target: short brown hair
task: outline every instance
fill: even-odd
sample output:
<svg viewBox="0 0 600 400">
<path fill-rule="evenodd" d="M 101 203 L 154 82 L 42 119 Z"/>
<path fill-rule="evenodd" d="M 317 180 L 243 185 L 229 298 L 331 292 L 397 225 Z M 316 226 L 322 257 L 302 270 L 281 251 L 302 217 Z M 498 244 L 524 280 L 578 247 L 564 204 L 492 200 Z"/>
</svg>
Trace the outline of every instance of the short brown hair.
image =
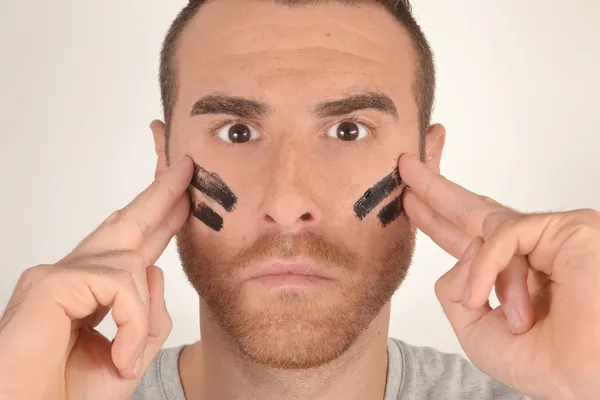
<svg viewBox="0 0 600 400">
<path fill-rule="evenodd" d="M 278 4 L 293 6 L 326 3 L 332 1 L 354 5 L 364 3 L 369 3 L 382 6 L 392 14 L 395 18 L 408 32 L 412 40 L 417 56 L 417 72 L 414 87 L 415 99 L 419 109 L 419 118 L 422 148 L 424 147 L 425 133 L 430 125 L 435 93 L 435 69 L 432 50 L 422 30 L 412 15 L 412 9 L 409 0 L 271 0 Z M 187 24 L 196 14 L 202 5 L 212 0 L 190 0 L 187 6 L 181 11 L 173 22 L 167 34 L 162 48 L 160 60 L 160 88 L 165 121 L 168 134 L 178 89 L 177 74 L 177 57 L 179 37 Z"/>
</svg>

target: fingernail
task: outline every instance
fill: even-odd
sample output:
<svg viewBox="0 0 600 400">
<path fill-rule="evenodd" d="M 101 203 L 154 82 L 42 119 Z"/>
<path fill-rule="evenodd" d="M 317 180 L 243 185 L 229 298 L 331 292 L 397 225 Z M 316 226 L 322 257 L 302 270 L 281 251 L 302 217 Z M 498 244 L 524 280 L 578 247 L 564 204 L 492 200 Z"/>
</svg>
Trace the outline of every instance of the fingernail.
<svg viewBox="0 0 600 400">
<path fill-rule="evenodd" d="M 184 156 L 179 159 L 178 160 L 174 165 L 174 167 L 177 167 L 181 165 L 186 161 L 187 157 L 188 156 Z"/>
<path fill-rule="evenodd" d="M 399 158 L 400 161 L 403 158 L 409 159 L 417 157 L 415 156 L 417 155 L 410 153 L 402 153 Z"/>
<path fill-rule="evenodd" d="M 139 377 L 139 373 L 140 373 L 143 356 L 144 349 L 142 346 L 142 348 L 138 350 L 132 360 L 132 364 L 129 364 L 133 366 L 133 372 L 136 377 Z"/>
<path fill-rule="evenodd" d="M 140 376 L 143 360 L 143 353 L 141 353 L 136 362 L 134 368 L 134 372 L 135 376 L 139 378 Z"/>
<path fill-rule="evenodd" d="M 471 296 L 471 290 L 472 292 L 471 285 L 469 284 L 467 284 L 467 286 L 465 290 L 462 302 L 462 305 L 465 306 L 465 305 L 469 300 Z"/>
<path fill-rule="evenodd" d="M 465 262 L 470 262 L 474 258 L 475 252 L 475 245 L 474 241 L 473 241 L 464 252 L 461 258 L 462 261 Z"/>
<path fill-rule="evenodd" d="M 506 312 L 505 312 L 509 326 L 512 332 L 515 334 L 519 333 L 523 322 L 520 314 L 517 309 L 518 308 L 512 307 L 506 307 Z"/>
</svg>

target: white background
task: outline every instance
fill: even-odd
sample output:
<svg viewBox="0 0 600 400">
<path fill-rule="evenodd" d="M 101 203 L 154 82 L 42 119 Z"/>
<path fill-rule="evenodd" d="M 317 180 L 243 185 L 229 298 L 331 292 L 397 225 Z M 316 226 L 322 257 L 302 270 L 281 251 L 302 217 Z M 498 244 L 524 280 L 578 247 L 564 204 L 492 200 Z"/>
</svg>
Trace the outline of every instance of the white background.
<svg viewBox="0 0 600 400">
<path fill-rule="evenodd" d="M 0 0 L 0 194 L 0 309 L 4 306 L 20 273 L 29 266 L 57 261 L 114 210 L 126 204 L 153 179 L 155 156 L 148 122 L 161 116 L 157 78 L 159 49 L 166 29 L 185 1 L 162 0 L 46 1 Z M 439 84 L 434 119 L 448 126 L 447 146 L 442 166 L 445 175 L 467 187 L 527 212 L 592 207 L 600 210 L 600 117 L 598 97 L 600 84 L 600 2 L 593 0 L 496 0 L 416 0 L 415 13 L 431 41 L 437 57 Z M 461 352 L 433 292 L 434 281 L 455 262 L 427 238 L 420 235 L 415 261 L 408 279 L 394 298 L 390 334 L 414 344 L 434 346 L 446 351 Z M 196 292 L 187 284 L 172 245 L 159 262 L 166 274 L 166 298 L 175 326 L 166 346 L 195 341 L 199 336 Z M 112 324 L 102 324 L 103 332 L 113 334 Z"/>
</svg>

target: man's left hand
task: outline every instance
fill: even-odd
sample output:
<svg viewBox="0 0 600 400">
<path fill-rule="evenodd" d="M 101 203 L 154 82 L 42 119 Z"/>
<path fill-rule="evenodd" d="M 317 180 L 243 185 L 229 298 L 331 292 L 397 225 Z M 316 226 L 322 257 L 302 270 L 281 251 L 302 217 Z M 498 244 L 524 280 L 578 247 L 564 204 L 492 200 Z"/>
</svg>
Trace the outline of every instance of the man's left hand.
<svg viewBox="0 0 600 400">
<path fill-rule="evenodd" d="M 458 259 L 458 263 L 436 282 L 436 293 L 464 351 L 474 364 L 485 373 L 524 394 L 537 399 L 600 399 L 600 213 L 590 209 L 555 213 L 523 214 L 463 188 L 428 168 L 413 156 L 404 155 L 399 159 L 400 175 L 408 187 L 404 193 L 403 208 L 415 225 L 446 251 Z M 492 309 L 488 301 L 493 287 L 501 306 Z"/>
</svg>

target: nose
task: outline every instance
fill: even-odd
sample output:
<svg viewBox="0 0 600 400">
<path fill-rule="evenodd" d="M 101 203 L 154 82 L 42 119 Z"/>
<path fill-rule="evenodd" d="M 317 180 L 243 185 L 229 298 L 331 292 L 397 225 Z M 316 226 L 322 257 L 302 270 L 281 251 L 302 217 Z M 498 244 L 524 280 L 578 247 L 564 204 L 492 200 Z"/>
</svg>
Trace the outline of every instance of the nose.
<svg viewBox="0 0 600 400">
<path fill-rule="evenodd" d="M 296 233 L 319 224 L 322 218 L 322 213 L 313 195 L 315 188 L 310 188 L 308 182 L 314 180 L 310 174 L 308 165 L 310 164 L 306 158 L 300 157 L 297 153 L 285 152 L 280 149 L 279 154 L 275 157 L 276 161 L 268 166 L 270 176 L 260 206 L 261 223 L 264 229 L 271 233 Z"/>
</svg>

